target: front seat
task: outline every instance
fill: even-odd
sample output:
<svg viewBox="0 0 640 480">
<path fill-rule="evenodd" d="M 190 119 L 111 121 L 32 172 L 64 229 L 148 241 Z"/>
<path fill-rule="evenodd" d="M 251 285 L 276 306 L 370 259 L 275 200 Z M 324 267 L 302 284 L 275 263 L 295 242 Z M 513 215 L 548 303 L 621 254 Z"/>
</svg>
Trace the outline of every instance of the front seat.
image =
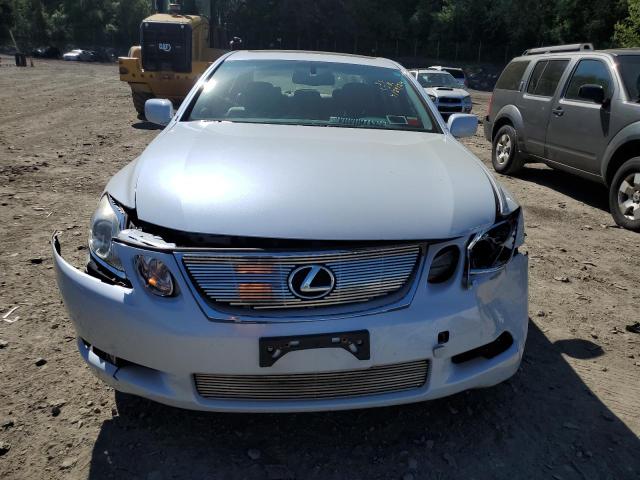
<svg viewBox="0 0 640 480">
<path fill-rule="evenodd" d="M 337 112 L 340 116 L 351 117 L 361 117 L 370 116 L 377 101 L 374 88 L 367 84 L 354 82 L 345 84 L 341 89 L 334 91 L 333 96 Z"/>
<path fill-rule="evenodd" d="M 281 108 L 282 96 L 280 89 L 267 82 L 252 81 L 248 83 L 241 92 L 238 93 L 236 103 L 245 109 L 242 116 L 249 117 L 277 117 Z M 238 111 L 236 106 L 233 114 L 237 117 Z"/>
<path fill-rule="evenodd" d="M 299 89 L 301 90 L 296 90 L 291 101 L 291 113 L 297 117 L 307 119 L 324 119 L 328 117 L 325 112 L 324 103 L 320 94 L 317 90 L 307 89 Z"/>
</svg>

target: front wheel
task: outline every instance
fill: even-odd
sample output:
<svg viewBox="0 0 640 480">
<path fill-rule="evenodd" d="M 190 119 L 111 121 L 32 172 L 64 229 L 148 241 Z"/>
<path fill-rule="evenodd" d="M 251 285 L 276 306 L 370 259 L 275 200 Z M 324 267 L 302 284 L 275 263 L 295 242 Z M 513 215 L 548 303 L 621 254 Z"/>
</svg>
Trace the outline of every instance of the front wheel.
<svg viewBox="0 0 640 480">
<path fill-rule="evenodd" d="M 520 171 L 524 165 L 524 160 L 517 147 L 517 134 L 515 129 L 509 125 L 504 125 L 498 131 L 493 140 L 492 157 L 492 163 L 496 172 L 506 175 L 513 175 Z"/>
<path fill-rule="evenodd" d="M 616 173 L 612 182 L 609 188 L 609 203 L 611 213 L 616 223 L 622 227 L 634 231 L 640 232 L 640 157 L 635 157 L 625 162 Z"/>
</svg>

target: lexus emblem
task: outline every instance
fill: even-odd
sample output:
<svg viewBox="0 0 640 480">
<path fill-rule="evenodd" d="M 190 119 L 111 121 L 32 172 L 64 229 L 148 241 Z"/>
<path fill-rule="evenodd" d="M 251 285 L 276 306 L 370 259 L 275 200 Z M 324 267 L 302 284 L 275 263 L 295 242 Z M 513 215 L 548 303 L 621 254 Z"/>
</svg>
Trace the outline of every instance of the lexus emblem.
<svg viewBox="0 0 640 480">
<path fill-rule="evenodd" d="M 333 273 L 329 268 L 319 265 L 307 265 L 296 268 L 289 274 L 288 282 L 289 288 L 292 293 L 299 298 L 308 300 L 319 299 L 323 298 L 330 294 L 335 285 L 335 277 Z"/>
<path fill-rule="evenodd" d="M 171 44 L 169 43 L 159 43 L 158 46 L 159 49 L 165 52 L 170 52 L 172 48 Z"/>
</svg>

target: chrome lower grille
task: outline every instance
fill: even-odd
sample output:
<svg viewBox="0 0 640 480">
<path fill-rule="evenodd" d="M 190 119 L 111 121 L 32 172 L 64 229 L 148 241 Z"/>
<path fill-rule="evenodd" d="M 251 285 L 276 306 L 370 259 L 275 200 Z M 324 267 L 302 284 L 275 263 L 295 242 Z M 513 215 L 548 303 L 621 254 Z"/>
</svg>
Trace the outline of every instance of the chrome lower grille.
<svg viewBox="0 0 640 480">
<path fill-rule="evenodd" d="M 309 307 L 333 306 L 367 301 L 393 294 L 408 285 L 419 263 L 423 246 L 417 244 L 358 249 L 295 253 L 265 252 L 202 252 L 180 254 L 181 260 L 190 278 L 200 293 L 209 301 L 231 307 L 241 307 L 255 309 L 287 309 Z M 309 299 L 301 298 L 292 292 L 289 280 L 294 270 L 307 265 L 320 265 L 329 269 L 335 278 L 334 286 L 324 298 Z"/>
<path fill-rule="evenodd" d="M 194 374 L 197 391 L 203 397 L 213 399 L 264 400 L 265 401 L 346 398 L 395 392 L 420 388 L 426 383 L 429 367 L 427 360 L 372 367 L 367 369 L 346 371 L 303 374 L 273 375 L 232 375 Z"/>
</svg>

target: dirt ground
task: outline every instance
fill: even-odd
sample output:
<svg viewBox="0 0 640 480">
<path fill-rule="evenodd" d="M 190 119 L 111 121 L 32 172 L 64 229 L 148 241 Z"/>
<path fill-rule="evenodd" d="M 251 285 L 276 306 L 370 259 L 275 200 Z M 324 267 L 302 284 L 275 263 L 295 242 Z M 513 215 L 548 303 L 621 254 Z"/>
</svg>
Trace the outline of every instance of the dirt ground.
<svg viewBox="0 0 640 480">
<path fill-rule="evenodd" d="M 35 68 L 16 69 L 3 57 L 0 76 L 0 479 L 110 478 L 167 479 L 173 478 L 268 479 L 509 479 L 520 478 L 579 479 L 640 479 L 640 335 L 626 332 L 624 326 L 639 320 L 640 235 L 616 228 L 607 210 L 607 196 L 604 187 L 539 166 L 530 166 L 520 178 L 499 177 L 520 200 L 525 211 L 530 262 L 530 331 L 523 366 L 511 380 L 491 389 L 472 391 L 429 403 L 364 411 L 285 415 L 207 414 L 179 410 L 119 395 L 93 377 L 76 352 L 75 333 L 62 304 L 55 282 L 49 242 L 52 231 L 61 229 L 64 253 L 79 262 L 86 254 L 87 224 L 107 179 L 141 152 L 157 133 L 136 119 L 127 87 L 117 80 L 117 66 L 38 61 Z M 480 129 L 466 145 L 489 164 L 490 149 Z M 475 112 L 484 115 L 489 95 L 474 92 Z"/>
</svg>

